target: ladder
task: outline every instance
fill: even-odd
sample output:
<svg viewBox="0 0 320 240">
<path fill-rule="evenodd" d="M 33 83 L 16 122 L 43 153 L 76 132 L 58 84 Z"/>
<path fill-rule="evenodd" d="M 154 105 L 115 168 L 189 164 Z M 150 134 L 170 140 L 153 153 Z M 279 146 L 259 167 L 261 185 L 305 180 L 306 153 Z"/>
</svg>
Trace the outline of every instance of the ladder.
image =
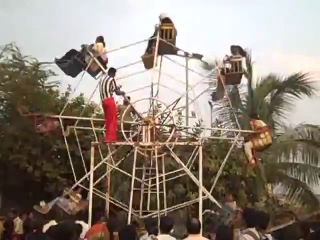
<svg viewBox="0 0 320 240">
<path fill-rule="evenodd" d="M 139 195 L 139 216 L 142 217 L 146 214 L 155 212 L 159 212 L 163 208 L 164 202 L 164 193 L 163 184 L 161 184 L 162 180 L 162 175 L 161 171 L 160 166 L 161 159 L 158 159 L 158 169 L 156 163 L 157 159 L 151 159 L 153 160 L 146 159 L 144 162 L 142 167 L 137 167 L 136 172 L 137 176 L 141 176 L 141 182 L 136 182 L 134 190 L 134 194 L 135 196 Z M 157 170 L 159 171 L 157 175 Z"/>
</svg>

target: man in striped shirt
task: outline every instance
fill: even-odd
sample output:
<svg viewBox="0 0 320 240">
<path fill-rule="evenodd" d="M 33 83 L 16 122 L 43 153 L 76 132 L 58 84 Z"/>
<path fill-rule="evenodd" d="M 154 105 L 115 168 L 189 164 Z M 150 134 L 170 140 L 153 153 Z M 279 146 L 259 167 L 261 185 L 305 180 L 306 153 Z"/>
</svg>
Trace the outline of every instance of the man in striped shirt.
<svg viewBox="0 0 320 240">
<path fill-rule="evenodd" d="M 114 68 L 109 68 L 108 73 L 108 75 L 101 80 L 100 81 L 99 86 L 100 92 L 100 96 L 102 101 L 102 105 L 104 113 L 105 123 L 105 142 L 107 143 L 116 142 L 117 140 L 117 108 L 113 96 L 114 93 L 118 95 L 124 96 L 125 94 L 122 90 L 121 92 L 119 88 L 116 84 L 116 82 L 114 78 L 116 74 L 116 69 Z"/>
</svg>

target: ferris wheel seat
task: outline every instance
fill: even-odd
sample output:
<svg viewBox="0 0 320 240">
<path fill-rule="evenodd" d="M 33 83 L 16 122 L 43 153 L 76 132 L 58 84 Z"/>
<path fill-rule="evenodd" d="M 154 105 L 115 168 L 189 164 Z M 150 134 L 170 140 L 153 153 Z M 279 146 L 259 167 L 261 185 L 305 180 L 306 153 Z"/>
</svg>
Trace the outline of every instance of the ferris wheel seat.
<svg viewBox="0 0 320 240">
<path fill-rule="evenodd" d="M 241 73 L 233 73 L 235 74 L 230 74 L 226 75 L 225 80 L 225 84 L 228 85 L 238 85 L 242 82 L 241 81 L 243 74 Z"/>
<path fill-rule="evenodd" d="M 142 61 L 146 70 L 152 69 L 154 64 L 154 54 L 150 54 L 146 53 L 141 57 L 142 59 Z"/>
<path fill-rule="evenodd" d="M 86 70 L 89 74 L 90 75 L 95 78 L 97 75 L 104 71 L 107 67 L 108 59 L 101 56 L 96 56 L 90 55 L 90 54 L 87 49 L 82 49 L 81 52 L 78 51 L 74 49 L 70 49 L 64 56 L 60 58 L 56 58 L 54 62 L 55 62 L 58 67 L 67 75 L 73 78 L 77 77 L 82 71 Z"/>
<path fill-rule="evenodd" d="M 55 59 L 55 61 L 54 61 L 59 68 L 68 76 L 72 77 L 73 78 L 77 77 L 83 70 L 83 68 L 82 64 L 78 62 L 78 61 L 73 58 L 74 59 L 67 60 L 63 59 L 63 57 L 60 59 Z"/>
<path fill-rule="evenodd" d="M 84 68 L 89 74 L 90 75 L 95 78 L 96 76 L 102 72 L 105 72 L 107 68 L 108 59 L 101 56 L 95 56 L 97 57 L 92 56 L 88 53 L 86 53 L 85 56 L 85 64 Z"/>
</svg>

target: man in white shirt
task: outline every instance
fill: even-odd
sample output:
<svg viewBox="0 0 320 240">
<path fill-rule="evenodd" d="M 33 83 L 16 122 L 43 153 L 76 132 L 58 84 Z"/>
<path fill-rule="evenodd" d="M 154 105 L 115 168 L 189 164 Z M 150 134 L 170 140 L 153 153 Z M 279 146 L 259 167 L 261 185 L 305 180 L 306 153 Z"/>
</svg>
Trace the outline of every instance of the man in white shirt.
<svg viewBox="0 0 320 240">
<path fill-rule="evenodd" d="M 257 213 L 254 209 L 250 208 L 245 208 L 243 211 L 243 219 L 246 226 L 246 229 L 242 231 L 240 236 L 239 239 L 240 240 L 259 240 L 263 239 L 256 229 L 257 223 Z"/>
<path fill-rule="evenodd" d="M 174 222 L 172 218 L 168 216 L 162 216 L 160 219 L 160 233 L 157 237 L 158 240 L 177 240 L 169 234 L 171 233 L 171 232 L 173 228 L 174 224 Z"/>
<path fill-rule="evenodd" d="M 208 240 L 208 239 L 204 237 L 200 234 L 201 232 L 201 228 L 202 228 L 201 224 L 199 220 L 195 218 L 191 218 L 193 219 L 188 220 L 186 226 L 188 234 L 188 237 L 184 239 L 187 240 Z"/>
</svg>

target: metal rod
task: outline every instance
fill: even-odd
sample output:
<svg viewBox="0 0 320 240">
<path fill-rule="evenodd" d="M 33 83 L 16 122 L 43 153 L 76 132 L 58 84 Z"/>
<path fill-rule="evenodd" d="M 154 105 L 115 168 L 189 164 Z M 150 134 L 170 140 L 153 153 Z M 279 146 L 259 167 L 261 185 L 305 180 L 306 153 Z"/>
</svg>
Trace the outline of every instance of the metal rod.
<svg viewBox="0 0 320 240">
<path fill-rule="evenodd" d="M 134 150 L 134 154 L 133 165 L 132 172 L 131 187 L 129 203 L 128 220 L 128 224 L 132 223 L 131 222 L 132 213 L 133 207 L 133 199 L 134 189 L 135 177 L 136 169 L 137 155 L 138 151 L 136 147 Z"/>
<path fill-rule="evenodd" d="M 93 226 L 92 225 L 92 216 L 93 198 L 93 192 L 94 174 L 94 162 L 95 150 L 95 146 L 92 142 L 91 144 L 90 167 L 90 175 L 89 180 L 90 178 L 89 185 L 89 206 L 88 223 L 89 227 Z"/>
<path fill-rule="evenodd" d="M 189 70 L 188 72 L 189 68 L 188 66 L 189 64 L 189 58 L 187 57 L 184 59 L 186 60 L 185 73 L 186 82 L 185 85 L 186 97 L 185 95 L 186 99 L 185 114 L 185 120 L 186 126 L 189 126 Z M 187 132 L 188 134 L 188 129 Z"/>
<path fill-rule="evenodd" d="M 202 186 L 203 186 L 203 152 L 203 148 L 201 144 L 198 149 L 199 157 L 198 156 L 199 170 L 199 177 L 198 175 L 199 181 L 199 185 Z M 203 226 L 203 198 L 202 200 L 203 194 L 202 190 L 203 189 L 199 188 L 199 193 L 198 191 L 199 197 L 199 208 L 198 212 L 199 216 L 199 220 L 201 224 Z M 203 231 L 203 227 L 202 227 L 201 227 L 201 231 L 200 233 L 201 235 Z"/>
</svg>

